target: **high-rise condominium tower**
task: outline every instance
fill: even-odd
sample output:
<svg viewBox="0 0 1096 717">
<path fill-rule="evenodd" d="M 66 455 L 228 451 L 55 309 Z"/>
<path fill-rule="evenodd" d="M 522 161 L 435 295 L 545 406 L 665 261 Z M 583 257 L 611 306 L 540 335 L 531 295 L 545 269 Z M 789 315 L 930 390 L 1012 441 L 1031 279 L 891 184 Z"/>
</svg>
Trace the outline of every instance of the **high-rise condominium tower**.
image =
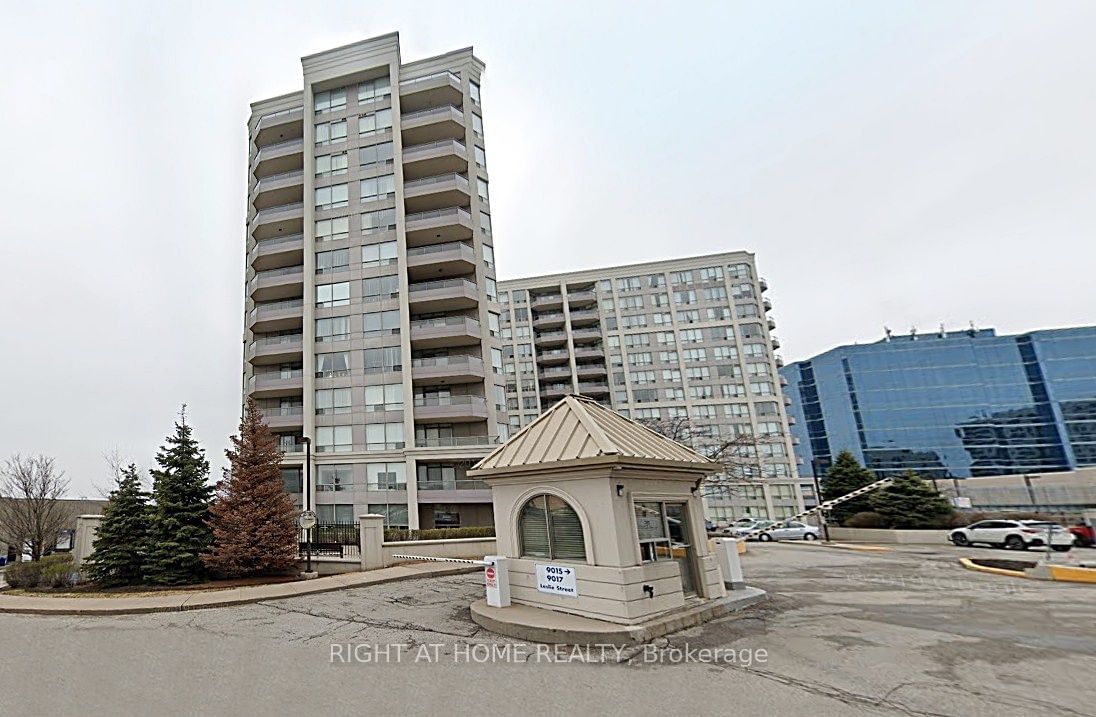
<svg viewBox="0 0 1096 717">
<path fill-rule="evenodd" d="M 469 48 L 404 64 L 397 34 L 391 34 L 302 58 L 303 90 L 254 103 L 248 127 L 250 152 L 246 248 L 243 387 L 259 404 L 285 450 L 285 478 L 299 505 L 315 508 L 321 521 L 349 522 L 366 511 L 387 515 L 389 525 L 429 528 L 490 523 L 489 491 L 464 480 L 464 472 L 507 432 L 498 319 L 480 83 L 484 67 Z M 312 441 L 311 485 L 302 478 L 306 440 Z"/>
<path fill-rule="evenodd" d="M 804 503 L 795 463 L 782 384 L 777 372 L 783 361 L 773 352 L 780 344 L 769 332 L 774 326 L 764 280 L 758 277 L 752 253 L 737 252 L 597 269 L 500 282 L 506 392 L 511 430 L 515 432 L 568 393 L 581 393 L 712 455 L 727 466 L 724 476 L 706 488 L 705 504 L 709 519 L 721 524 L 745 516 L 778 519 L 797 513 Z"/>
</svg>

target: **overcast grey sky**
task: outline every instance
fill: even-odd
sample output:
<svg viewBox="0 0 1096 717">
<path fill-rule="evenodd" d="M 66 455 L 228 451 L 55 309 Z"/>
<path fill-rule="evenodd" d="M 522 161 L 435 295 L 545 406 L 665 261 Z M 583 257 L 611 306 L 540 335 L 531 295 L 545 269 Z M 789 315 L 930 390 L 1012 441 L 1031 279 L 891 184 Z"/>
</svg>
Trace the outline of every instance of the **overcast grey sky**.
<svg viewBox="0 0 1096 717">
<path fill-rule="evenodd" d="M 215 467 L 238 420 L 248 102 L 301 88 L 300 56 L 398 29 L 405 62 L 471 44 L 487 65 L 483 91 L 497 255 L 501 278 L 738 249 L 753 250 L 770 289 L 785 357 L 792 361 L 845 342 L 876 340 L 883 328 L 990 326 L 1006 331 L 1096 323 L 1096 139 L 1096 2 L 915 2 L 615 3 L 239 2 L 32 3 L 9 0 L 0 6 L 0 151 L 0 298 L 1 456 L 17 451 L 53 454 L 73 479 L 74 494 L 90 494 L 107 480 L 103 454 L 114 450 L 147 467 L 183 401 Z"/>
</svg>

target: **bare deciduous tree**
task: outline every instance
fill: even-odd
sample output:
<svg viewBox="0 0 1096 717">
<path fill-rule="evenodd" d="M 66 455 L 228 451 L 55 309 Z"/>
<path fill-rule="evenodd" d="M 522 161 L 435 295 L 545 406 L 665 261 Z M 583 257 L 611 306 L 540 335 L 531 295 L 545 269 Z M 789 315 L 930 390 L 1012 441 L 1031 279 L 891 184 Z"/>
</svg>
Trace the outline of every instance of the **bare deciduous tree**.
<svg viewBox="0 0 1096 717">
<path fill-rule="evenodd" d="M 710 496 L 735 494 L 742 485 L 761 481 L 765 465 L 759 446 L 782 442 L 781 437 L 758 436 L 751 433 L 739 433 L 729 438 L 724 437 L 715 431 L 713 426 L 694 426 L 688 417 L 674 417 L 666 419 L 648 419 L 639 421 L 642 425 L 687 447 L 722 465 L 722 472 L 706 479 L 703 490 L 704 494 Z"/>
<path fill-rule="evenodd" d="M 22 549 L 29 549 L 33 560 L 38 560 L 44 552 L 54 547 L 71 518 L 68 508 L 61 500 L 68 488 L 69 481 L 62 471 L 57 470 L 54 459 L 46 456 L 24 456 L 16 454 L 5 460 L 0 469 L 0 537 L 22 554 Z"/>
</svg>

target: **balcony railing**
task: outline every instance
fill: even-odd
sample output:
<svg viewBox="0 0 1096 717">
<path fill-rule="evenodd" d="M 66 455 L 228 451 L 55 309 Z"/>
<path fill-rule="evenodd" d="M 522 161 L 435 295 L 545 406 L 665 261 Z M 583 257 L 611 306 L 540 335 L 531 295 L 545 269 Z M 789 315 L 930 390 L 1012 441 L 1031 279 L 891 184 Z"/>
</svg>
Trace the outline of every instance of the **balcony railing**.
<svg viewBox="0 0 1096 717">
<path fill-rule="evenodd" d="M 262 189 L 265 183 L 267 184 L 282 180 L 294 178 L 303 178 L 303 170 L 292 170 L 286 172 L 265 176 L 258 180 L 256 184 L 256 190 Z"/>
<path fill-rule="evenodd" d="M 490 488 L 486 482 L 472 479 L 463 479 L 447 480 L 443 479 L 434 481 L 430 480 L 419 480 L 417 484 L 418 490 L 486 490 Z"/>
<path fill-rule="evenodd" d="M 415 442 L 417 447 L 449 447 L 470 446 L 493 445 L 499 442 L 497 437 L 481 436 L 452 436 L 448 437 L 437 437 L 433 438 L 417 437 Z"/>
<path fill-rule="evenodd" d="M 409 292 L 412 293 L 442 289 L 455 288 L 459 288 L 476 291 L 477 287 L 475 283 L 466 279 L 456 278 L 454 279 L 449 279 L 415 283 L 409 285 Z"/>
<path fill-rule="evenodd" d="M 467 152 L 466 145 L 458 140 L 448 139 L 444 139 L 407 146 L 403 148 L 403 153 L 406 160 L 408 155 L 426 151 L 437 148 L 457 146 L 459 154 Z"/>
<path fill-rule="evenodd" d="M 467 317 L 456 316 L 454 317 L 444 317 L 429 319 L 412 320 L 410 323 L 410 328 L 442 328 L 448 326 L 463 326 L 467 325 L 473 328 L 479 328 L 480 324 L 478 320 Z"/>
<path fill-rule="evenodd" d="M 299 369 L 292 369 L 279 371 L 256 373 L 251 379 L 252 383 L 258 385 L 278 381 L 289 380 L 303 377 L 303 370 Z"/>
<path fill-rule="evenodd" d="M 457 173 L 447 173 L 404 182 L 405 190 L 452 181 L 467 180 L 465 176 Z"/>
<path fill-rule="evenodd" d="M 437 244 L 407 249 L 407 257 L 428 255 L 438 253 L 450 251 L 458 251 L 462 249 L 474 250 L 472 245 L 462 242 L 446 242 L 448 243 Z"/>
<path fill-rule="evenodd" d="M 302 308 L 304 303 L 302 299 L 291 299 L 287 300 L 266 303 L 257 305 L 251 312 L 251 319 L 259 315 L 289 309 L 298 308 Z"/>
<path fill-rule="evenodd" d="M 465 218 L 470 221 L 471 217 L 470 213 L 462 208 L 456 207 L 447 208 L 408 214 L 405 218 L 406 222 L 410 223 L 414 221 L 430 220 L 430 219 L 454 217 L 459 218 Z"/>
<path fill-rule="evenodd" d="M 448 76 L 449 79 L 458 83 L 462 82 L 459 74 L 448 70 L 436 73 L 422 77 L 399 81 L 399 89 L 411 89 L 421 84 L 426 83 Z"/>
<path fill-rule="evenodd" d="M 268 208 L 258 211 L 252 221 L 258 222 L 279 214 L 293 212 L 297 210 L 303 209 L 303 203 L 296 202 Z"/>
<path fill-rule="evenodd" d="M 537 339 L 564 338 L 567 336 L 567 331 L 558 330 L 556 331 L 549 331 L 539 332 L 535 335 Z"/>
<path fill-rule="evenodd" d="M 550 350 L 538 351 L 537 354 L 539 356 L 566 356 L 570 354 L 569 350 L 563 349 L 554 349 Z"/>
<path fill-rule="evenodd" d="M 412 359 L 411 363 L 412 367 L 460 366 L 478 364 L 482 364 L 482 360 L 478 358 L 468 355 L 459 355 L 457 356 L 441 356 L 426 358 L 418 358 Z"/>
<path fill-rule="evenodd" d="M 262 414 L 267 417 L 278 416 L 298 416 L 303 415 L 303 406 L 280 406 L 264 407 L 260 406 L 259 409 Z"/>
<path fill-rule="evenodd" d="M 260 338 L 252 342 L 248 347 L 252 350 L 261 347 L 277 345 L 300 343 L 304 340 L 302 334 L 295 334 L 293 335 L 286 335 Z"/>
<path fill-rule="evenodd" d="M 255 272 L 254 278 L 259 280 L 276 277 L 303 273 L 303 266 L 299 265 L 292 266 L 265 270 Z"/>
<path fill-rule="evenodd" d="M 267 239 L 263 239 L 253 242 L 252 251 L 262 251 L 276 248 L 280 246 L 303 241 L 303 234 L 293 234 L 295 235 L 284 236 Z"/>
<path fill-rule="evenodd" d="M 444 105 L 442 106 L 429 108 L 401 115 L 401 122 L 406 122 L 410 120 L 421 118 L 436 114 L 438 115 L 447 114 L 454 110 L 463 120 L 463 112 L 461 108 L 454 105 Z"/>
<path fill-rule="evenodd" d="M 444 397 L 428 397 L 418 396 L 414 398 L 413 403 L 414 407 L 429 407 L 462 406 L 467 405 L 478 406 L 485 405 L 485 398 L 481 396 L 465 395 L 459 395 Z"/>
</svg>

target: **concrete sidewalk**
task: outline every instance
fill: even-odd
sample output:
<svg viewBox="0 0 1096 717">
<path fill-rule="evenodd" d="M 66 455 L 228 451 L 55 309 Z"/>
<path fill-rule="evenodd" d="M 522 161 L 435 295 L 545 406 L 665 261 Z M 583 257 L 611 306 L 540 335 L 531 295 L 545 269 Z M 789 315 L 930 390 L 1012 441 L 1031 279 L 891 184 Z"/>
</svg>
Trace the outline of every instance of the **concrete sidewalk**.
<svg viewBox="0 0 1096 717">
<path fill-rule="evenodd" d="M 85 597 L 11 596 L 0 592 L 0 613 L 59 615 L 113 615 L 179 611 L 221 607 L 279 599 L 418 578 L 468 573 L 482 570 L 476 566 L 428 562 L 399 565 L 370 571 L 347 573 L 309 580 L 208 591 L 197 591 L 159 596 L 97 598 Z"/>
</svg>

